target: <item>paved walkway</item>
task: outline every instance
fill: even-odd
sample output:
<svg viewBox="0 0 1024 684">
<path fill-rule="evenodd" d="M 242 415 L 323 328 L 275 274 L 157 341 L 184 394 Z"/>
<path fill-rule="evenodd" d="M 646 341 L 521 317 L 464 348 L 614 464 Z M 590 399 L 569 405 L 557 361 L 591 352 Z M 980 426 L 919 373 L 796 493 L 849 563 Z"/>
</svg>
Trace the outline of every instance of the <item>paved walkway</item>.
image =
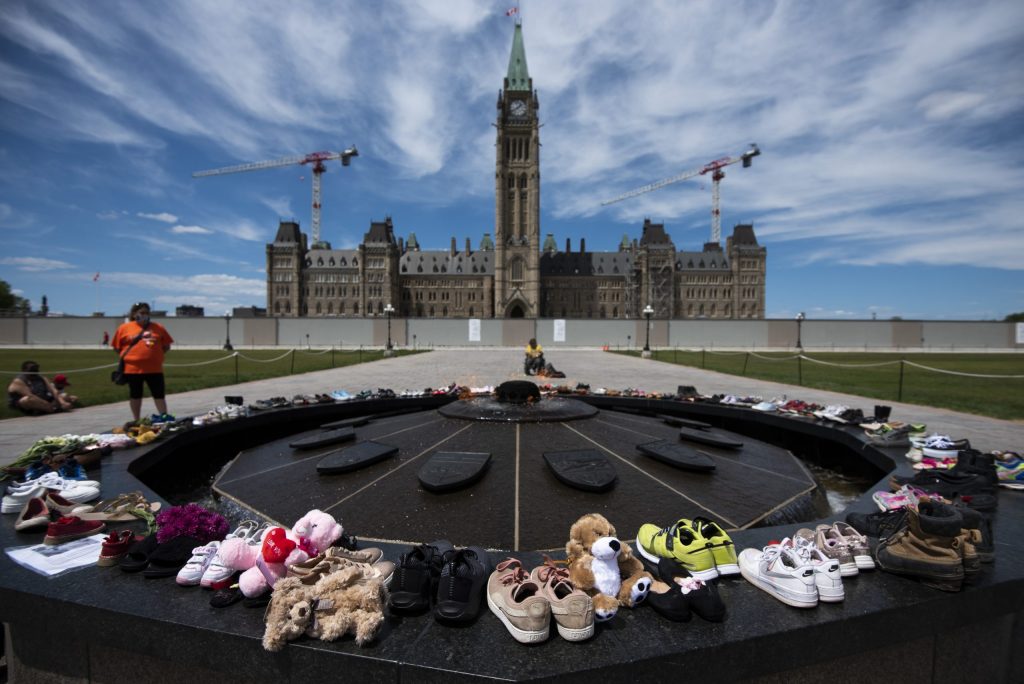
<svg viewBox="0 0 1024 684">
<path fill-rule="evenodd" d="M 224 395 L 242 395 L 247 402 L 268 397 L 327 392 L 344 388 L 354 393 L 363 389 L 390 388 L 396 391 L 446 386 L 453 382 L 474 387 L 499 384 L 509 379 L 526 379 L 522 372 L 522 351 L 518 348 L 447 349 L 340 368 L 176 394 L 167 397 L 170 411 L 177 416 L 200 414 L 223 403 Z M 568 377 L 551 383 L 622 389 L 629 387 L 653 391 L 674 392 L 679 385 L 692 385 L 702 394 L 760 395 L 766 399 L 782 396 L 823 404 L 842 404 L 871 411 L 876 401 L 858 396 L 751 379 L 590 349 L 557 349 L 548 359 Z M 45 435 L 84 434 L 108 430 L 131 419 L 126 399 L 123 403 L 87 407 L 68 414 L 0 420 L 0 465 L 11 462 L 37 439 Z M 886 402 L 893 407 L 892 419 L 927 423 L 929 430 L 969 439 L 980 450 L 1024 448 L 1024 422 L 1006 421 L 916 405 Z M 154 406 L 147 397 L 142 410 L 152 412 Z"/>
</svg>

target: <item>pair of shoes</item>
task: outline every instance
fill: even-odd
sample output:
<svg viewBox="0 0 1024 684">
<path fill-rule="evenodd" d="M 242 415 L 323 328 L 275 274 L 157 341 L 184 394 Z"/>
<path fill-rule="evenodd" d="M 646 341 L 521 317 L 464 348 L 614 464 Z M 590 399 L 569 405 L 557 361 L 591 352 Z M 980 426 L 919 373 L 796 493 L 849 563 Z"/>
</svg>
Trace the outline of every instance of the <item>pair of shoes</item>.
<svg viewBox="0 0 1024 684">
<path fill-rule="evenodd" d="M 651 586 L 646 601 L 659 614 L 672 621 L 685 622 L 689 621 L 693 612 L 707 621 L 718 622 L 725 620 L 726 609 L 715 585 L 693 577 L 679 562 L 671 558 L 661 558 L 655 562 L 642 555 L 638 555 L 645 568 L 656 580 Z"/>
<path fill-rule="evenodd" d="M 738 557 L 741 574 L 749 582 L 787 605 L 802 608 L 816 608 L 819 599 L 815 567 L 797 553 L 790 540 L 786 539 L 779 543 L 769 544 L 760 551 L 754 548 L 744 549 Z"/>
<path fill-rule="evenodd" d="M 224 564 L 218 554 L 214 554 L 204 569 L 199 581 L 200 588 L 217 590 L 227 588 L 237 571 L 232 567 Z M 254 520 L 246 520 L 226 536 L 224 540 L 237 538 L 246 540 L 252 546 L 261 545 L 263 532 L 267 527 L 266 523 L 262 525 Z"/>
<path fill-rule="evenodd" d="M 86 521 L 74 516 L 69 517 L 61 517 L 57 521 L 49 523 L 43 543 L 47 545 L 54 545 L 93 535 L 102 531 L 106 527 L 104 523 L 97 521 Z"/>
<path fill-rule="evenodd" d="M 906 508 L 905 525 L 894 534 L 880 542 L 876 554 L 878 565 L 882 570 L 915 578 L 932 587 L 946 591 L 960 591 L 966 573 L 976 571 L 977 554 L 970 534 L 964 535 L 964 520 L 962 514 L 953 506 L 923 498 L 916 509 Z"/>
<path fill-rule="evenodd" d="M 444 539 L 414 547 L 400 557 L 392 584 L 389 600 L 391 610 L 398 613 L 418 613 L 430 609 L 432 599 L 435 595 L 442 568 L 450 555 L 454 554 L 454 548 L 450 541 Z"/>
<path fill-rule="evenodd" d="M 551 617 L 554 617 L 558 633 L 567 641 L 583 641 L 593 636 L 595 627 L 594 607 L 591 597 L 574 587 L 569 579 L 568 570 L 558 567 L 550 561 L 527 574 L 519 560 L 508 557 L 491 573 L 487 583 L 487 600 L 489 609 L 496 615 L 516 641 L 529 644 L 543 642 L 549 637 Z"/>
<path fill-rule="evenodd" d="M 942 435 L 935 433 L 926 437 L 911 437 L 909 440 L 913 446 L 919 448 L 925 456 L 938 457 L 942 457 L 955 456 L 958 451 L 970 448 L 970 443 L 967 439 L 954 440 L 947 435 Z"/>
<path fill-rule="evenodd" d="M 799 529 L 795 535 L 812 544 L 827 558 L 839 562 L 842 577 L 856 576 L 862 570 L 871 570 L 875 568 L 867 538 L 848 523 L 839 521 L 832 524 L 820 524 L 812 531 L 807 528 Z"/>
<path fill-rule="evenodd" d="M 358 550 L 350 550 L 339 547 L 330 547 L 325 551 L 302 562 L 290 565 L 286 575 L 299 578 L 302 582 L 308 585 L 316 584 L 322 576 L 330 574 L 344 567 L 353 566 L 359 568 L 363 578 L 380 580 L 383 586 L 387 587 L 393 579 L 396 567 L 393 562 L 382 560 L 384 550 L 374 547 Z"/>
<path fill-rule="evenodd" d="M 890 487 L 894 492 L 904 485 L 911 485 L 951 500 L 957 496 L 995 494 L 999 477 L 994 468 L 989 472 L 978 472 L 965 465 L 962 469 L 958 457 L 958 464 L 955 468 L 944 470 L 938 469 L 919 471 L 913 477 L 890 476 Z"/>
<path fill-rule="evenodd" d="M 204 545 L 193 548 L 192 555 L 176 574 L 176 583 L 181 586 L 193 586 L 200 585 L 205 573 L 216 556 L 220 545 L 220 541 L 212 541 Z"/>
<path fill-rule="evenodd" d="M 637 548 L 642 557 L 655 564 L 662 558 L 676 559 L 696 580 L 708 581 L 720 575 L 733 575 L 739 573 L 736 551 L 731 538 L 714 522 L 701 516 L 691 520 L 682 518 L 669 527 L 660 528 L 656 525 L 648 523 L 641 526 L 637 534 Z"/>
</svg>

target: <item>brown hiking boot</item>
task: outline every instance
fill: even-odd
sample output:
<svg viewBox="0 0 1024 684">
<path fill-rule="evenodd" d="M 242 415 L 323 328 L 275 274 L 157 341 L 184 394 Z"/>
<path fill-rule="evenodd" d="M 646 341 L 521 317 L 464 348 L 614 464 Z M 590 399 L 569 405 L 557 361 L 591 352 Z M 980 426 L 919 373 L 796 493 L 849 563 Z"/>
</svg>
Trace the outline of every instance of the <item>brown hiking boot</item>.
<svg viewBox="0 0 1024 684">
<path fill-rule="evenodd" d="M 917 510 L 907 508 L 907 526 L 881 543 L 877 551 L 878 564 L 883 570 L 920 579 L 926 585 L 946 591 L 960 591 L 964 577 L 964 555 L 962 543 L 962 532 L 963 518 L 957 510 L 949 505 L 922 499 Z"/>
</svg>

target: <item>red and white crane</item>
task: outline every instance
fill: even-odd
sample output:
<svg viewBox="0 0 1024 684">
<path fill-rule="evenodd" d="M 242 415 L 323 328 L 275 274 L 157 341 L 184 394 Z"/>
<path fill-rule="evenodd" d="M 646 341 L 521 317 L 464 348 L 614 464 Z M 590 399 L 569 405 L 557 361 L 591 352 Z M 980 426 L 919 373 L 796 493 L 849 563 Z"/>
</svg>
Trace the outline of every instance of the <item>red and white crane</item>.
<svg viewBox="0 0 1024 684">
<path fill-rule="evenodd" d="M 610 200 L 604 201 L 601 205 L 607 205 L 653 191 L 668 185 L 701 175 L 711 174 L 712 184 L 712 214 L 711 241 L 719 244 L 721 239 L 720 198 L 719 183 L 725 176 L 724 167 L 741 162 L 744 168 L 751 166 L 753 157 L 761 154 L 757 145 L 752 143 L 749 149 L 738 156 L 725 157 L 712 161 L 697 169 L 690 170 L 668 178 L 639 187 Z"/>
<path fill-rule="evenodd" d="M 327 170 L 324 162 L 334 160 L 341 160 L 343 166 L 349 166 L 351 158 L 358 156 L 358 151 L 354 145 L 340 152 L 323 151 L 271 160 L 248 163 L 215 169 L 195 172 L 191 175 L 196 178 L 259 170 L 294 165 L 301 165 L 312 164 L 313 181 L 312 186 L 312 238 L 314 246 L 320 242 L 321 182 L 321 174 Z"/>
</svg>

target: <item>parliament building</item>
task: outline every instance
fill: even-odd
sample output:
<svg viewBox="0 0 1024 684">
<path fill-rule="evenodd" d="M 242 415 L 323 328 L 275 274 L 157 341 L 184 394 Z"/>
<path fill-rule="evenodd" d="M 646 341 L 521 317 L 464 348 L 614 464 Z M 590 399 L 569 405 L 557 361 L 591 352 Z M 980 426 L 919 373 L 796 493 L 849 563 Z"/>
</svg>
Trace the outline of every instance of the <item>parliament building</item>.
<svg viewBox="0 0 1024 684">
<path fill-rule="evenodd" d="M 552 233 L 541 240 L 540 214 L 539 101 L 528 72 L 521 25 L 516 23 L 507 75 L 497 100 L 494 237 L 485 232 L 475 249 L 468 239 L 461 249 L 453 237 L 449 250 L 421 250 L 414 233 L 397 239 L 391 219 L 372 223 L 357 249 L 331 249 L 327 242 L 309 246 L 296 221 L 281 221 L 273 243 L 267 245 L 267 314 L 280 317 L 358 317 L 382 315 L 390 302 L 397 316 L 435 318 L 641 318 L 644 307 L 650 304 L 657 319 L 764 319 L 765 312 L 766 249 L 758 244 L 752 225 L 737 225 L 724 245 L 706 242 L 701 251 L 678 251 L 662 224 L 645 220 L 638 239 L 624 235 L 616 252 L 588 252 L 583 238 L 575 251 L 568 240 L 560 252 Z"/>
</svg>

